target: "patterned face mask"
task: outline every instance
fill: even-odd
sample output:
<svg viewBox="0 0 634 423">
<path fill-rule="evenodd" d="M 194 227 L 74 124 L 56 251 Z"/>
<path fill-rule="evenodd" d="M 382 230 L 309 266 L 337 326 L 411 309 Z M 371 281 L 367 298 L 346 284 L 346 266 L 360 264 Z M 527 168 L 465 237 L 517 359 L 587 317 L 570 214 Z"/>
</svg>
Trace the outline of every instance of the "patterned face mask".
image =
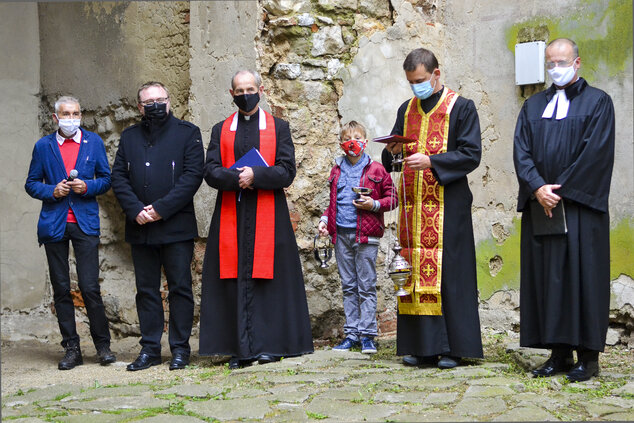
<svg viewBox="0 0 634 423">
<path fill-rule="evenodd" d="M 363 152 L 367 144 L 367 140 L 363 140 L 349 139 L 351 140 L 341 142 L 340 145 L 345 154 L 352 157 L 356 157 L 360 156 Z"/>
</svg>

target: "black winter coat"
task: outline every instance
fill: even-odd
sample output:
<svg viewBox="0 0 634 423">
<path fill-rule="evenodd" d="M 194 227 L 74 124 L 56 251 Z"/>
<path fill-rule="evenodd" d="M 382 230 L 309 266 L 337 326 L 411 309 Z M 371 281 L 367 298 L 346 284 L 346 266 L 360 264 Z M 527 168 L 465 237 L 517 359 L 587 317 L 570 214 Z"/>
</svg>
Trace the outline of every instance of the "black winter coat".
<svg viewBox="0 0 634 423">
<path fill-rule="evenodd" d="M 204 151 L 199 128 L 191 123 L 177 119 L 170 113 L 165 119 L 157 123 L 153 123 L 145 119 L 122 132 L 112 172 L 112 188 L 126 216 L 125 240 L 132 244 L 164 244 L 192 239 L 198 235 L 193 198 L 203 179 Z M 151 204 L 161 216 L 161 220 L 143 225 L 137 224 L 135 219 L 144 206 Z"/>
</svg>

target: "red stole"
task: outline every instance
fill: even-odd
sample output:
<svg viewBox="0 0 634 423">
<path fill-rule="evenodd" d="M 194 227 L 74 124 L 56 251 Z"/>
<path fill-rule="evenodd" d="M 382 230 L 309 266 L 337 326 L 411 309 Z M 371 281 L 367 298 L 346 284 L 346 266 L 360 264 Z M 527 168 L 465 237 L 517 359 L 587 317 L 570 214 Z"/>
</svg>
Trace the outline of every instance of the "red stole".
<svg viewBox="0 0 634 423">
<path fill-rule="evenodd" d="M 257 199 L 255 239 L 252 278 L 272 279 L 274 267 L 275 219 L 275 199 L 273 190 L 258 190 Z M 236 211 L 236 191 L 222 191 L 219 236 L 219 255 L 220 279 L 227 279 L 237 278 L 238 270 L 237 216 Z M 275 122 L 272 115 L 262 110 L 266 120 L 266 128 L 260 130 L 260 153 L 270 166 L 275 165 L 276 147 Z M 234 146 L 236 130 L 231 130 L 232 121 L 236 118 L 236 112 L 224 121 L 221 132 L 220 143 L 221 158 L 223 167 L 228 168 L 235 164 Z M 264 118 L 260 114 L 260 119 Z"/>
</svg>

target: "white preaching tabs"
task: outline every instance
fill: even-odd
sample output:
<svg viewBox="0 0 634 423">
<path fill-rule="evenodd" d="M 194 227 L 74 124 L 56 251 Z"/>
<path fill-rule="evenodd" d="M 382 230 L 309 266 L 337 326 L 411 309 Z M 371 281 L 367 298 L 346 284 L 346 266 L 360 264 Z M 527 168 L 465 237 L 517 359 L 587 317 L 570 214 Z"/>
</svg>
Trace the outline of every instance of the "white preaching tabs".
<svg viewBox="0 0 634 423">
<path fill-rule="evenodd" d="M 556 93 L 551 100 L 547 105 L 541 117 L 548 119 L 552 118 L 555 108 L 557 109 L 556 118 L 558 120 L 566 118 L 568 113 L 569 105 L 569 100 L 568 100 L 564 89 L 556 90 Z"/>
</svg>

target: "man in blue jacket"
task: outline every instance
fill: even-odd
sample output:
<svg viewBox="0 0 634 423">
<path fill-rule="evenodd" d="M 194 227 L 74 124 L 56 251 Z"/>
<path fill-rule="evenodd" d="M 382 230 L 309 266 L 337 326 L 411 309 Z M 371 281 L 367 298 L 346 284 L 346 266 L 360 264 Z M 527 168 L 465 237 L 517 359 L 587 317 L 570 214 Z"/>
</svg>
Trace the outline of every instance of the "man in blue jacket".
<svg viewBox="0 0 634 423">
<path fill-rule="evenodd" d="M 79 287 L 85 304 L 90 324 L 90 332 L 101 364 L 105 365 L 117 361 L 110 349 L 110 334 L 99 285 L 99 262 L 98 251 L 100 230 L 99 211 L 96 196 L 105 193 L 110 187 L 110 170 L 103 141 L 99 136 L 80 127 L 81 115 L 80 105 L 77 99 L 65 96 L 59 98 L 55 104 L 54 121 L 58 124 L 59 130 L 42 138 L 35 144 L 25 188 L 29 195 L 43 202 L 38 224 L 38 240 L 45 248 L 54 298 L 54 304 L 66 356 L 58 364 L 59 370 L 68 370 L 83 363 L 79 338 L 76 329 L 73 299 L 70 294 L 69 259 L 69 241 L 73 243 Z"/>
<path fill-rule="evenodd" d="M 183 369 L 189 364 L 190 356 L 189 338 L 192 330 L 194 306 L 192 288 L 191 264 L 193 256 L 193 240 L 198 234 L 193 198 L 202 181 L 203 175 L 204 154 L 199 127 L 178 119 L 170 111 L 169 93 L 162 83 L 149 82 L 141 86 L 137 94 L 138 107 L 142 117 L 141 122 L 123 130 L 113 167 L 112 182 L 113 190 L 126 216 L 126 241 L 130 243 L 136 281 L 136 302 L 141 334 L 141 351 L 136 360 L 128 365 L 127 370 L 132 371 L 142 370 L 161 363 L 161 339 L 164 326 L 163 300 L 160 293 L 161 267 L 165 271 L 169 292 L 169 344 L 172 355 L 169 370 Z"/>
</svg>

